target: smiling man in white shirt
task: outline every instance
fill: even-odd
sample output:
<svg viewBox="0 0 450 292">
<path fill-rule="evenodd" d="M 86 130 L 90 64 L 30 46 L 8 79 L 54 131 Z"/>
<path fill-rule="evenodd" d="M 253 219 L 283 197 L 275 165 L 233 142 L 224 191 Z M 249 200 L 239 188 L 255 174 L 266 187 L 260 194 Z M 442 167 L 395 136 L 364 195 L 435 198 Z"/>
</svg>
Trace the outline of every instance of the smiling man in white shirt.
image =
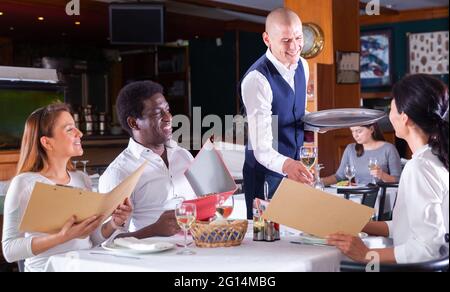
<svg viewBox="0 0 450 292">
<path fill-rule="evenodd" d="M 304 134 L 302 121 L 306 108 L 306 89 L 309 76 L 308 63 L 300 56 L 303 46 L 303 34 L 301 21 L 297 14 L 291 10 L 284 8 L 279 8 L 270 13 L 266 21 L 266 31 L 263 35 L 263 39 L 268 48 L 266 54 L 253 64 L 245 75 L 241 85 L 241 93 L 249 125 L 249 141 L 246 151 L 246 157 L 243 172 L 248 218 L 252 218 L 252 204 L 255 197 L 262 198 L 264 181 L 269 182 L 270 199 L 284 176 L 305 183 L 311 183 L 312 175 L 299 161 L 299 150 L 304 141 Z M 274 130 L 278 131 L 278 137 L 274 137 Z"/>
<path fill-rule="evenodd" d="M 169 105 L 163 95 L 163 89 L 161 85 L 150 81 L 141 81 L 132 83 L 124 87 L 119 94 L 116 105 L 118 116 L 122 126 L 131 136 L 128 147 L 114 160 L 100 178 L 99 185 L 100 192 L 108 192 L 145 162 L 149 162 L 132 195 L 131 199 L 134 209 L 128 228 L 130 233 L 126 235 L 141 238 L 155 236 L 170 236 L 176 234 L 179 230 L 173 211 L 177 203 L 185 199 L 191 199 L 195 198 L 194 192 L 183 174 L 193 159 L 192 155 L 186 150 L 178 146 L 176 142 L 172 140 L 172 118 Z"/>
</svg>

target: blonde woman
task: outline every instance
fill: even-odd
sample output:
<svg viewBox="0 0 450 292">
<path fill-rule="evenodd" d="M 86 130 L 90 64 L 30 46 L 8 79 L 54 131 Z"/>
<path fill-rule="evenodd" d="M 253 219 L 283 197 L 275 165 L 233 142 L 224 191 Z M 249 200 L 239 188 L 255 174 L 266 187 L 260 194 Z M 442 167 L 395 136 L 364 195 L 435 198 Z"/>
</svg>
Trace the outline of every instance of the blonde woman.
<svg viewBox="0 0 450 292">
<path fill-rule="evenodd" d="M 109 221 L 101 225 L 105 218 L 94 216 L 78 223 L 75 217 L 69 218 L 63 228 L 56 234 L 20 233 L 19 228 L 21 219 L 24 214 L 33 189 L 36 182 L 65 185 L 85 189 L 91 189 L 89 177 L 83 173 L 75 171 L 71 163 L 70 158 L 83 155 L 81 143 L 82 134 L 76 127 L 68 106 L 64 104 L 54 104 L 37 110 L 30 115 L 26 122 L 23 137 L 17 176 L 13 179 L 6 196 L 4 215 L 3 239 L 2 243 L 4 256 L 9 263 L 25 259 L 25 271 L 43 271 L 50 256 L 71 251 L 91 248 L 99 244 L 112 235 L 119 225 L 123 225 L 132 212 L 131 203 L 127 200 L 117 208 Z"/>
</svg>

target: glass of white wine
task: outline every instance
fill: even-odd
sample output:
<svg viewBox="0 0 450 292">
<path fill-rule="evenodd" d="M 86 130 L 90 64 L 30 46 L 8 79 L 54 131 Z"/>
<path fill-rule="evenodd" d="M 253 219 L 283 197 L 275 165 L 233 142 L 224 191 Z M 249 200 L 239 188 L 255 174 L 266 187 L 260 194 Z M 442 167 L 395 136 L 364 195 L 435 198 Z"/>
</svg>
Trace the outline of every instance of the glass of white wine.
<svg viewBox="0 0 450 292">
<path fill-rule="evenodd" d="M 377 158 L 375 158 L 371 157 L 370 159 L 369 157 L 369 165 L 368 163 L 369 172 L 373 171 L 371 170 L 376 170 L 378 167 L 378 162 Z M 372 176 L 372 184 L 377 184 L 377 182 L 375 176 Z"/>
<path fill-rule="evenodd" d="M 309 169 L 310 171 L 316 162 L 317 156 L 317 147 L 313 146 L 302 146 L 300 149 L 300 159 L 303 165 Z"/>
<path fill-rule="evenodd" d="M 196 253 L 189 249 L 187 245 L 187 232 L 192 226 L 196 219 L 196 205 L 191 203 L 185 203 L 183 202 L 178 205 L 175 210 L 175 214 L 178 224 L 184 232 L 184 249 L 176 254 L 183 255 L 193 255 Z"/>
</svg>

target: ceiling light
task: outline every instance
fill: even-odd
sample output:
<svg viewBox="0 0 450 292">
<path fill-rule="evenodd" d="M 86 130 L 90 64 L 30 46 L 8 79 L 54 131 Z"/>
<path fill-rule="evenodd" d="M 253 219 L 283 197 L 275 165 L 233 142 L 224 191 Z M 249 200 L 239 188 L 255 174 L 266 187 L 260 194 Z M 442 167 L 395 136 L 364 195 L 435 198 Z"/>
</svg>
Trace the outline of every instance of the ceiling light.
<svg viewBox="0 0 450 292">
<path fill-rule="evenodd" d="M 76 20 L 75 25 L 81 25 L 81 22 L 77 21 Z"/>
<path fill-rule="evenodd" d="M 44 21 L 44 17 L 38 17 L 39 22 L 40 21 Z"/>
<path fill-rule="evenodd" d="M 3 16 L 4 13 L 0 11 L 0 16 Z"/>
</svg>

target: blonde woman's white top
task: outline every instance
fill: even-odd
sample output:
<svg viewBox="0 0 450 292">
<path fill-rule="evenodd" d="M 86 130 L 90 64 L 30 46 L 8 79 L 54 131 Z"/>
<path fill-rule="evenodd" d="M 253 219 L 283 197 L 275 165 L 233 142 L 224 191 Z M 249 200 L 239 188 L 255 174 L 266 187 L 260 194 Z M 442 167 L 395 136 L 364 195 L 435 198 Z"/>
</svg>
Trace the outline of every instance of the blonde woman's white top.
<svg viewBox="0 0 450 292">
<path fill-rule="evenodd" d="M 32 191 L 36 182 L 38 182 L 55 185 L 55 183 L 38 173 L 24 173 L 15 177 L 12 181 L 7 193 L 5 202 L 4 213 L 3 240 L 2 239 L 3 253 L 7 262 L 15 262 L 21 260 L 25 260 L 25 270 L 31 272 L 36 272 L 43 271 L 50 256 L 77 250 L 89 249 L 99 244 L 105 240 L 101 233 L 101 228 L 98 228 L 89 238 L 83 239 L 75 239 L 50 249 L 47 251 L 38 255 L 34 255 L 32 251 L 32 238 L 45 235 L 38 233 L 20 233 L 19 227 L 31 196 Z M 90 178 L 82 172 L 70 172 L 70 181 L 68 186 L 91 190 Z"/>
<path fill-rule="evenodd" d="M 396 206 L 393 211 L 393 220 L 388 223 L 390 235 L 393 239 L 395 248 L 394 247 L 395 258 L 398 263 L 411 263 L 422 262 L 439 258 L 440 256 L 439 250 L 445 243 L 445 234 L 449 232 L 449 173 L 437 156 L 433 154 L 430 147 L 427 145 L 414 154 L 412 159 L 407 163 L 402 173 L 400 181 Z"/>
</svg>

